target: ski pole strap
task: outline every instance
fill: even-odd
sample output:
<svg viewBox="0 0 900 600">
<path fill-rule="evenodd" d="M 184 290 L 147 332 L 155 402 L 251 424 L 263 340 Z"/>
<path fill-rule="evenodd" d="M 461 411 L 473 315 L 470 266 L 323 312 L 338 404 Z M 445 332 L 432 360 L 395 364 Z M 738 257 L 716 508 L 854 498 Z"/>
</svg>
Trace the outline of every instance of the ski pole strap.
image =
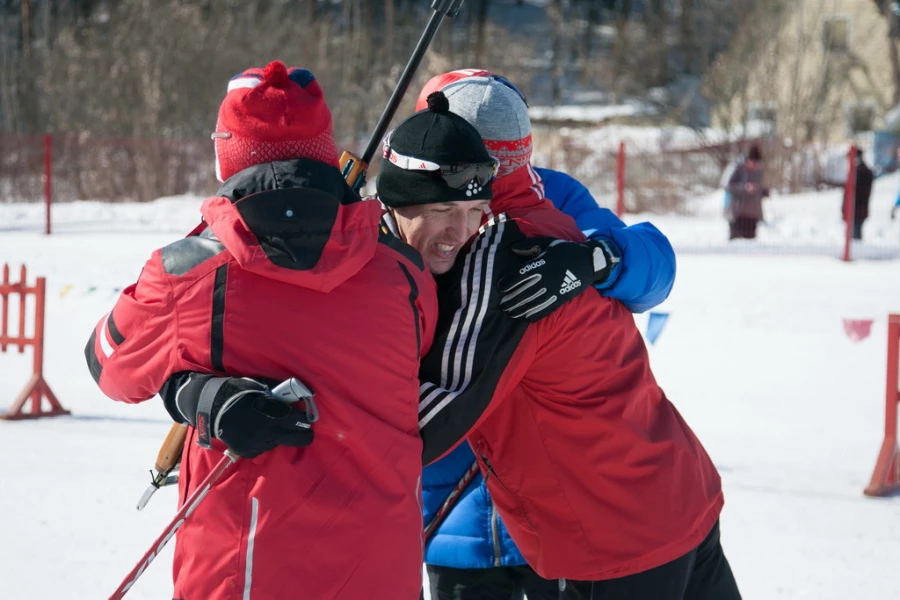
<svg viewBox="0 0 900 600">
<path fill-rule="evenodd" d="M 197 443 L 204 448 L 211 448 L 211 441 L 214 436 L 214 425 L 212 415 L 216 399 L 218 392 L 226 380 L 226 378 L 211 378 L 203 387 L 200 392 L 196 409 L 195 426 L 198 434 Z"/>
</svg>

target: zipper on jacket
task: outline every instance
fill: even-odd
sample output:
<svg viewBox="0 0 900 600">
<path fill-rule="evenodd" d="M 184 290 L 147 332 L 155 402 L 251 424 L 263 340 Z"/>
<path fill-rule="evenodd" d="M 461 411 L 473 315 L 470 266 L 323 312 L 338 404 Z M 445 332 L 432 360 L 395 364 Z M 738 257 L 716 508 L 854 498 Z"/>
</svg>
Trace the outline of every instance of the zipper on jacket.
<svg viewBox="0 0 900 600">
<path fill-rule="evenodd" d="M 536 533 L 534 526 L 528 517 L 521 502 L 516 494 L 511 491 L 502 480 L 494 469 L 492 464 L 485 454 L 481 453 L 481 458 L 488 472 L 488 476 L 484 478 L 486 483 L 492 474 L 493 475 L 501 487 L 512 497 L 516 504 L 522 517 L 533 531 Z"/>
<path fill-rule="evenodd" d="M 491 500 L 491 531 L 494 555 L 494 567 L 502 567 L 500 540 L 499 537 L 499 519 L 496 507 L 495 506 L 493 500 Z"/>
</svg>

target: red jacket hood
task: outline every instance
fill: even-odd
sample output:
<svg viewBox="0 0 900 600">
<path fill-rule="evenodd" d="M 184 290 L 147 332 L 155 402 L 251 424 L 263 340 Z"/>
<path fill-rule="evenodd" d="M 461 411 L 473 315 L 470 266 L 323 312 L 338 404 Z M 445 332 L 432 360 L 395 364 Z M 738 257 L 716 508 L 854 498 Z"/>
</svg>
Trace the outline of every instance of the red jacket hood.
<svg viewBox="0 0 900 600">
<path fill-rule="evenodd" d="M 228 179 L 216 195 L 204 201 L 201 211 L 213 234 L 228 250 L 242 268 L 269 278 L 320 291 L 328 292 L 357 273 L 374 256 L 379 234 L 380 204 L 374 201 L 363 201 L 349 188 L 337 168 L 316 161 L 301 159 L 261 164 L 245 170 Z"/>
</svg>

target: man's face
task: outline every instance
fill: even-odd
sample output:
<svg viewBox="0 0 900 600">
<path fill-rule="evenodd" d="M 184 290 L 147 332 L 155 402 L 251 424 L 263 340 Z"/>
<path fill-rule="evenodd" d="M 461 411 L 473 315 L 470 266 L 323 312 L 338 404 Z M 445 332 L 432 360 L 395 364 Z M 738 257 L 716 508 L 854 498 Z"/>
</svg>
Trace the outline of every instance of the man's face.
<svg viewBox="0 0 900 600">
<path fill-rule="evenodd" d="M 402 239 L 420 252 L 430 271 L 435 274 L 445 273 L 452 267 L 460 249 L 477 231 L 481 223 L 484 212 L 490 201 L 485 200 L 472 200 L 420 205 L 394 209 L 393 214 Z"/>
</svg>

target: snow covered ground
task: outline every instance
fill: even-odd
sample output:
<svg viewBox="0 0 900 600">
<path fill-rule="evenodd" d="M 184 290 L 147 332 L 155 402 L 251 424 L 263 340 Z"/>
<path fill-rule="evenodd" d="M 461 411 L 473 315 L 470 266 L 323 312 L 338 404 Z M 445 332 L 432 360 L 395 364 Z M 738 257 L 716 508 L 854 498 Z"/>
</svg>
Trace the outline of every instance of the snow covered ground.
<svg viewBox="0 0 900 600">
<path fill-rule="evenodd" d="M 839 252 L 816 252 L 798 241 L 811 226 L 839 228 L 835 192 L 775 198 L 777 228 L 762 228 L 758 242 L 727 243 L 716 196 L 698 200 L 706 217 L 653 219 L 680 249 L 678 279 L 670 299 L 657 310 L 671 315 L 651 354 L 658 379 L 711 453 L 723 476 L 727 504 L 722 519 L 723 542 L 745 596 L 749 600 L 790 599 L 840 600 L 900 597 L 897 572 L 900 555 L 900 498 L 872 500 L 863 496 L 881 440 L 884 406 L 886 314 L 900 311 L 900 251 L 885 260 L 838 261 Z M 0 263 L 27 264 L 31 277 L 42 275 L 48 280 L 46 378 L 72 417 L 0 423 L 0 599 L 94 599 L 108 596 L 174 514 L 177 502 L 173 490 L 161 490 L 142 513 L 134 510 L 170 421 L 158 401 L 130 407 L 106 399 L 96 388 L 85 366 L 82 349 L 96 321 L 113 306 L 119 288 L 135 280 L 149 251 L 186 233 L 198 221 L 198 198 L 171 198 L 144 205 L 62 204 L 55 208 L 55 235 L 40 235 L 43 215 L 38 205 L 0 205 Z M 862 257 L 879 241 L 900 246 L 900 222 L 885 218 L 900 186 L 898 175 L 876 181 L 867 241 L 855 248 Z M 10 404 L 31 373 L 31 352 L 17 353 L 0 354 L 0 410 Z M 171 545 L 140 579 L 128 598 L 171 598 Z M 871 336 L 855 344 L 843 333 L 842 318 L 874 318 Z M 648 316 L 638 315 L 635 322 L 643 329 Z"/>
</svg>

